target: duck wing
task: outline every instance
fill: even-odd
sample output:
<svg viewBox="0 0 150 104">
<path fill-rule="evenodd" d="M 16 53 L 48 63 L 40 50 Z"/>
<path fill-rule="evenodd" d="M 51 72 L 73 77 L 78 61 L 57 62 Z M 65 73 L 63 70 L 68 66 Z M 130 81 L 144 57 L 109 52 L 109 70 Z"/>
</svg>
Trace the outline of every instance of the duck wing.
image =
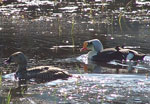
<svg viewBox="0 0 150 104">
<path fill-rule="evenodd" d="M 143 59 L 146 55 L 142 53 L 140 53 L 134 50 L 130 49 L 121 49 L 117 52 L 123 55 L 122 56 L 126 59 L 125 60 L 129 58 L 131 60 L 137 61 L 138 60 L 143 60 Z"/>
<path fill-rule="evenodd" d="M 66 71 L 57 67 L 49 66 L 37 66 L 39 67 L 35 67 L 33 68 L 27 69 L 27 78 L 29 79 L 33 78 L 43 80 L 52 80 L 61 79 L 65 79 L 69 77 L 71 77 L 71 75 Z"/>
<path fill-rule="evenodd" d="M 146 55 L 147 54 L 140 53 L 134 50 L 129 50 L 128 55 L 131 54 L 133 56 L 131 60 L 135 60 L 133 61 L 139 60 L 143 60 L 143 59 Z"/>
<path fill-rule="evenodd" d="M 94 61 L 107 62 L 114 60 L 120 60 L 125 59 L 125 58 L 122 53 L 118 51 L 114 48 L 108 48 L 106 49 L 105 49 L 102 51 L 98 53 L 96 54 L 98 55 L 93 56 L 92 59 Z"/>
</svg>

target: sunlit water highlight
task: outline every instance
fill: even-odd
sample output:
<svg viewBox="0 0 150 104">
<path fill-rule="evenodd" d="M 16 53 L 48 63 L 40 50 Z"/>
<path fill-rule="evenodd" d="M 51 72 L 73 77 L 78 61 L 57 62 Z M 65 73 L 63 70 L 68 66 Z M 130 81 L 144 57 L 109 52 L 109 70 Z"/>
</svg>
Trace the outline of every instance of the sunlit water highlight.
<svg viewBox="0 0 150 104">
<path fill-rule="evenodd" d="M 26 92 L 27 95 L 31 95 L 33 94 L 35 96 L 29 97 L 25 96 L 23 100 L 32 103 L 36 103 L 41 100 L 45 102 L 46 104 L 48 103 L 55 102 L 62 103 L 62 102 L 74 104 L 79 103 L 79 104 L 92 103 L 113 103 L 120 102 L 124 103 L 127 101 L 131 103 L 139 104 L 138 103 L 138 102 L 142 102 L 149 103 L 148 97 L 150 97 L 149 92 L 150 94 L 150 78 L 145 76 L 146 75 L 131 75 L 111 74 L 75 74 L 74 77 L 70 78 L 67 80 L 58 80 L 41 84 L 40 85 L 32 86 L 28 86 L 28 90 Z"/>
</svg>

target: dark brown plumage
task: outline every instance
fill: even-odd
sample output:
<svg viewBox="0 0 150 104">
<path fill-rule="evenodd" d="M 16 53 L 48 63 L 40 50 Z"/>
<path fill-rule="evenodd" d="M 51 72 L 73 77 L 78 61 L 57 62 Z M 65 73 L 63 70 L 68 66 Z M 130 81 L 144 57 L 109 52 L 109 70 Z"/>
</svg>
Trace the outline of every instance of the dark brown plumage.
<svg viewBox="0 0 150 104">
<path fill-rule="evenodd" d="M 27 60 L 25 56 L 22 52 L 15 52 L 17 53 L 13 53 L 6 61 L 6 63 L 16 62 L 14 63 L 18 64 L 18 69 L 17 69 L 15 77 L 21 79 L 29 79 L 33 78 L 41 80 L 52 80 L 61 79 L 65 79 L 69 77 L 71 77 L 71 75 L 66 71 L 57 67 L 49 66 L 39 66 L 27 69 L 26 70 L 27 64 Z"/>
</svg>

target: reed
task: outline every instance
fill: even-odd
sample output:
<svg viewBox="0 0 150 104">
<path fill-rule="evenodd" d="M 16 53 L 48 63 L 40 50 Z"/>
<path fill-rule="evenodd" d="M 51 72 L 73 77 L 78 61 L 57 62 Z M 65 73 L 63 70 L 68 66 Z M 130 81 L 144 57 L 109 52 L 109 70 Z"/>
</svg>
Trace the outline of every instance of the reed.
<svg viewBox="0 0 150 104">
<path fill-rule="evenodd" d="M 59 27 L 58 25 L 59 36 L 63 35 L 62 34 L 62 27 L 60 22 L 60 18 L 58 16 L 58 23 Z"/>
<path fill-rule="evenodd" d="M 119 14 L 119 26 L 122 33 L 123 28 L 122 28 L 122 20 L 125 25 L 127 29 L 130 29 L 130 28 L 128 28 L 127 24 L 126 24 L 125 18 L 123 18 L 123 12 L 122 12 Z M 129 7 L 131 7 L 131 4 L 132 4 L 133 0 L 131 0 L 126 4 L 126 6 L 125 6 L 125 10 L 127 10 L 128 8 L 130 9 Z M 123 18 L 123 19 L 122 18 Z"/>
<path fill-rule="evenodd" d="M 94 13 L 92 12 L 94 12 L 91 4 L 89 15 L 90 15 L 90 18 L 92 22 L 92 24 L 96 23 L 95 20 L 94 16 L 93 15 Z"/>
<path fill-rule="evenodd" d="M 111 22 L 111 31 L 113 35 L 114 33 L 114 15 L 112 13 Z"/>
<path fill-rule="evenodd" d="M 79 73 L 82 74 L 82 73 L 78 65 L 76 63 L 76 67 Z"/>
<path fill-rule="evenodd" d="M 121 12 L 119 15 L 119 26 L 122 33 L 122 23 L 121 22 L 123 13 Z"/>
<path fill-rule="evenodd" d="M 26 89 L 22 87 L 21 90 L 21 94 L 24 95 Z"/>
<path fill-rule="evenodd" d="M 125 9 L 129 9 L 128 8 L 129 7 L 133 6 L 132 5 L 132 2 L 135 0 L 131 0 L 126 4 Z M 130 10 L 131 8 L 129 8 Z"/>
<path fill-rule="evenodd" d="M 72 18 L 72 24 L 71 33 L 72 41 L 72 45 L 75 46 L 74 33 L 74 29 L 75 21 L 73 16 Z M 73 46 L 73 48 L 73 53 L 75 50 Z"/>
<path fill-rule="evenodd" d="M 53 93 L 51 94 L 53 95 L 55 100 L 54 104 L 57 104 L 56 97 L 56 93 L 57 89 L 55 88 Z"/>
<path fill-rule="evenodd" d="M 67 93 L 65 93 L 63 94 L 64 98 L 64 100 L 67 104 Z"/>
<path fill-rule="evenodd" d="M 10 104 L 11 98 L 11 89 L 10 89 L 7 96 L 7 100 L 6 104 Z"/>
<path fill-rule="evenodd" d="M 77 80 L 75 83 L 76 86 L 80 86 L 80 82 Z"/>
<path fill-rule="evenodd" d="M 2 73 L 0 71 L 0 86 L 2 82 Z"/>
</svg>

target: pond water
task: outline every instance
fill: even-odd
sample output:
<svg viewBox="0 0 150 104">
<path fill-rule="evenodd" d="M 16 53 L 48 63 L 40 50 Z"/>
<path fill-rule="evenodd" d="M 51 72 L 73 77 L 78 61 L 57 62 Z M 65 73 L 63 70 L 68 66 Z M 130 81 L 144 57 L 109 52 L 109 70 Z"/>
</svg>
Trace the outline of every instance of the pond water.
<svg viewBox="0 0 150 104">
<path fill-rule="evenodd" d="M 85 0 L 68 1 L 62 0 L 58 1 L 34 0 L 12 0 L 12 2 L 5 1 L 0 7 L 0 71 L 2 74 L 2 80 L 0 83 L 0 104 L 6 104 L 9 91 L 11 95 L 11 103 L 16 104 L 37 104 L 41 103 L 46 104 L 88 104 L 90 103 L 95 104 L 99 103 L 106 104 L 150 104 L 150 80 L 149 76 L 150 66 L 150 61 L 126 62 L 120 62 L 114 61 L 107 63 L 84 62 L 83 59 L 86 52 L 80 52 L 84 40 L 97 39 L 101 40 L 105 48 L 125 45 L 127 47 L 138 51 L 144 53 L 149 57 L 150 51 L 150 15 L 149 6 L 150 2 L 143 2 L 139 0 L 135 2 L 130 2 L 130 1 L 122 3 L 118 1 L 110 0 L 103 1 L 99 0 L 91 1 Z M 25 82 L 19 82 L 14 79 L 14 74 L 16 66 L 15 64 L 6 66 L 2 63 L 8 56 L 17 51 L 22 51 L 28 58 L 28 67 L 31 67 L 41 65 L 51 65 L 66 69 L 69 73 L 73 74 L 73 77 L 66 80 L 59 80 L 42 83 L 38 83 L 33 80 Z"/>
</svg>

